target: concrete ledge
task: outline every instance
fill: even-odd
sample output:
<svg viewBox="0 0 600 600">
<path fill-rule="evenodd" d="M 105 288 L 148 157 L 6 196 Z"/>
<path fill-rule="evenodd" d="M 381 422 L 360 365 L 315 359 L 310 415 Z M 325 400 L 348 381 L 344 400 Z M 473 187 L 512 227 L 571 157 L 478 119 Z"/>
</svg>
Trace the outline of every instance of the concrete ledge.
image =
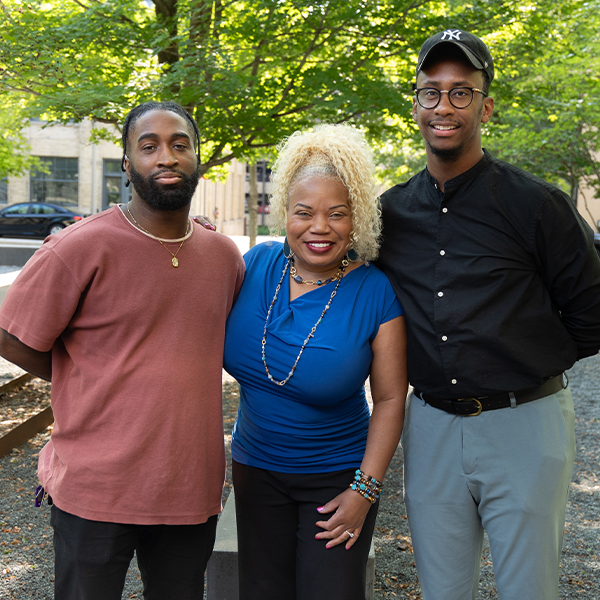
<svg viewBox="0 0 600 600">
<path fill-rule="evenodd" d="M 237 533 L 234 494 L 232 490 L 228 498 L 217 526 L 216 539 L 214 550 L 207 567 L 207 600 L 239 600 L 237 564 Z M 366 600 L 374 600 L 375 553 L 372 541 L 367 563 L 366 584 Z"/>
<path fill-rule="evenodd" d="M 44 240 L 40 239 L 18 238 L 4 238 L 0 237 L 0 265 L 5 266 L 13 266 L 22 267 L 42 244 Z"/>
<path fill-rule="evenodd" d="M 0 274 L 0 305 L 1 305 L 11 284 L 12 284 L 18 275 L 20 271 L 11 271 L 13 272 Z"/>
<path fill-rule="evenodd" d="M 238 587 L 237 532 L 234 493 L 232 489 L 219 519 L 217 527 L 215 544 L 211 558 L 207 566 L 207 600 L 238 600 L 239 596 Z"/>
<path fill-rule="evenodd" d="M 0 265 L 15 266 L 22 267 L 42 244 L 44 240 L 19 238 L 0 238 Z M 236 244 L 243 255 L 249 248 L 249 236 L 228 235 Z M 257 236 L 257 244 L 270 240 L 283 242 L 284 237 L 261 236 Z"/>
<path fill-rule="evenodd" d="M 229 235 L 228 237 L 234 241 L 242 254 L 246 253 L 249 249 L 249 236 L 243 236 Z M 283 242 L 285 238 L 283 237 L 279 237 L 265 236 L 259 235 L 256 239 L 256 243 L 257 245 L 266 241 L 274 241 Z"/>
<path fill-rule="evenodd" d="M 33 255 L 37 249 L 37 247 L 0 247 L 0 265 L 15 266 L 22 267 Z"/>
</svg>

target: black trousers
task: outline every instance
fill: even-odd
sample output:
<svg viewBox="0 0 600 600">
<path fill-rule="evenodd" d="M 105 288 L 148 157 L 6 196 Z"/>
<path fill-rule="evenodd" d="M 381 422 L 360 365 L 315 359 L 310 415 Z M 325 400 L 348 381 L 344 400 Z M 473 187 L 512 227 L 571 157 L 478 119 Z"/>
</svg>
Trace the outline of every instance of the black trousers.
<svg viewBox="0 0 600 600">
<path fill-rule="evenodd" d="M 326 540 L 316 540 L 315 535 L 323 530 L 316 526 L 316 521 L 325 520 L 332 515 L 319 515 L 317 509 L 348 488 L 354 476 L 354 469 L 322 474 L 291 474 L 279 473 L 242 465 L 234 461 L 232 474 L 235 492 L 238 539 L 238 553 L 240 600 L 365 600 L 366 566 L 378 508 L 377 502 L 370 509 L 357 542 L 347 551 L 344 543 L 326 550 Z"/>
<path fill-rule="evenodd" d="M 144 598 L 148 600 L 202 600 L 204 587 L 204 573 L 214 545 L 217 521 L 216 514 L 203 524 L 195 525 L 132 525 L 86 520 L 63 511 L 53 505 L 51 511 L 51 523 L 54 529 L 55 571 L 55 600 L 121 600 L 126 574 L 135 550 L 142 578 Z"/>
</svg>

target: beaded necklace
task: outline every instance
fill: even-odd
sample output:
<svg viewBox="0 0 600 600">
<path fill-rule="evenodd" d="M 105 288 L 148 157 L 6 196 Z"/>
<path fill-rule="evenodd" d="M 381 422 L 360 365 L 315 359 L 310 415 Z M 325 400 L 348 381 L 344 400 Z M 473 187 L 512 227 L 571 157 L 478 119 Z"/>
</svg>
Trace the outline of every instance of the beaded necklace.
<svg viewBox="0 0 600 600">
<path fill-rule="evenodd" d="M 295 282 L 300 284 L 321 286 L 329 283 L 333 281 L 336 281 L 342 277 L 343 271 L 341 268 L 334 276 L 324 280 L 305 280 L 297 273 L 294 262 L 294 255 L 292 254 L 289 259 L 290 263 L 290 275 Z"/>
<path fill-rule="evenodd" d="M 268 310 L 263 332 L 262 343 L 262 360 L 269 380 L 275 384 L 281 386 L 285 385 L 293 375 L 302 354 L 309 341 L 314 335 L 318 326 L 321 322 L 329 309 L 338 289 L 343 277 L 345 269 L 349 263 L 346 255 L 342 261 L 336 284 L 326 305 L 317 321 L 314 325 L 304 341 L 297 357 L 290 371 L 285 379 L 278 381 L 272 376 L 268 368 L 266 360 L 266 343 L 267 327 L 270 315 L 277 299 L 280 289 L 289 267 L 293 264 L 293 256 L 289 256 L 276 289 L 275 293 Z"/>
</svg>

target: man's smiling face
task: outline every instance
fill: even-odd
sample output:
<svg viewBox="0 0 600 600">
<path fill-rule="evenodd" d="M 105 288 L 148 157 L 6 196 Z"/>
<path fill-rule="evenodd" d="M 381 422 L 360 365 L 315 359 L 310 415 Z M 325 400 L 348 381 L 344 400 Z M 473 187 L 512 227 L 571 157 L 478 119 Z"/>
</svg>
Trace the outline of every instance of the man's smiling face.
<svg viewBox="0 0 600 600">
<path fill-rule="evenodd" d="M 494 101 L 477 92 L 470 105 L 465 108 L 457 109 L 450 102 L 447 94 L 443 94 L 438 105 L 431 109 L 422 108 L 413 98 L 413 116 L 427 145 L 427 151 L 438 159 L 456 162 L 464 158 L 471 157 L 481 153 L 481 123 L 487 122 L 491 116 Z M 484 75 L 466 62 L 457 58 L 443 59 L 431 61 L 419 74 L 417 80 L 417 88 L 431 87 L 441 91 L 448 91 L 456 87 L 463 87 L 484 89 L 485 84 Z"/>
</svg>

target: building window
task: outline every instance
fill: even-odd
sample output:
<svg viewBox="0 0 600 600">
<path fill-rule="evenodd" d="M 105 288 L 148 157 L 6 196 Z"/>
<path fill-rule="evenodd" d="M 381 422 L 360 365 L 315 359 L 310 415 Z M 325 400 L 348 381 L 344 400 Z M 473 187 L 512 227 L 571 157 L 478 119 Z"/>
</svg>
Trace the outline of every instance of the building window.
<svg viewBox="0 0 600 600">
<path fill-rule="evenodd" d="M 47 202 L 62 205 L 78 205 L 78 159 L 61 157 L 39 157 L 49 172 L 31 171 L 31 187 L 30 201 L 41 202 Z"/>
<path fill-rule="evenodd" d="M 271 169 L 268 165 L 267 161 L 260 161 L 256 163 L 257 175 L 257 182 L 271 182 Z M 246 181 L 249 181 L 250 177 L 249 172 L 249 166 L 247 163 L 246 168 Z"/>
<path fill-rule="evenodd" d="M 104 159 L 104 166 L 103 203 L 103 210 L 120 203 L 126 203 L 131 199 L 132 191 L 132 186 L 126 187 L 127 180 L 127 175 L 121 169 L 121 160 L 109 159 Z"/>
<path fill-rule="evenodd" d="M 5 176 L 4 178 L 0 178 L 0 204 L 6 204 L 8 200 L 8 180 Z"/>
</svg>

